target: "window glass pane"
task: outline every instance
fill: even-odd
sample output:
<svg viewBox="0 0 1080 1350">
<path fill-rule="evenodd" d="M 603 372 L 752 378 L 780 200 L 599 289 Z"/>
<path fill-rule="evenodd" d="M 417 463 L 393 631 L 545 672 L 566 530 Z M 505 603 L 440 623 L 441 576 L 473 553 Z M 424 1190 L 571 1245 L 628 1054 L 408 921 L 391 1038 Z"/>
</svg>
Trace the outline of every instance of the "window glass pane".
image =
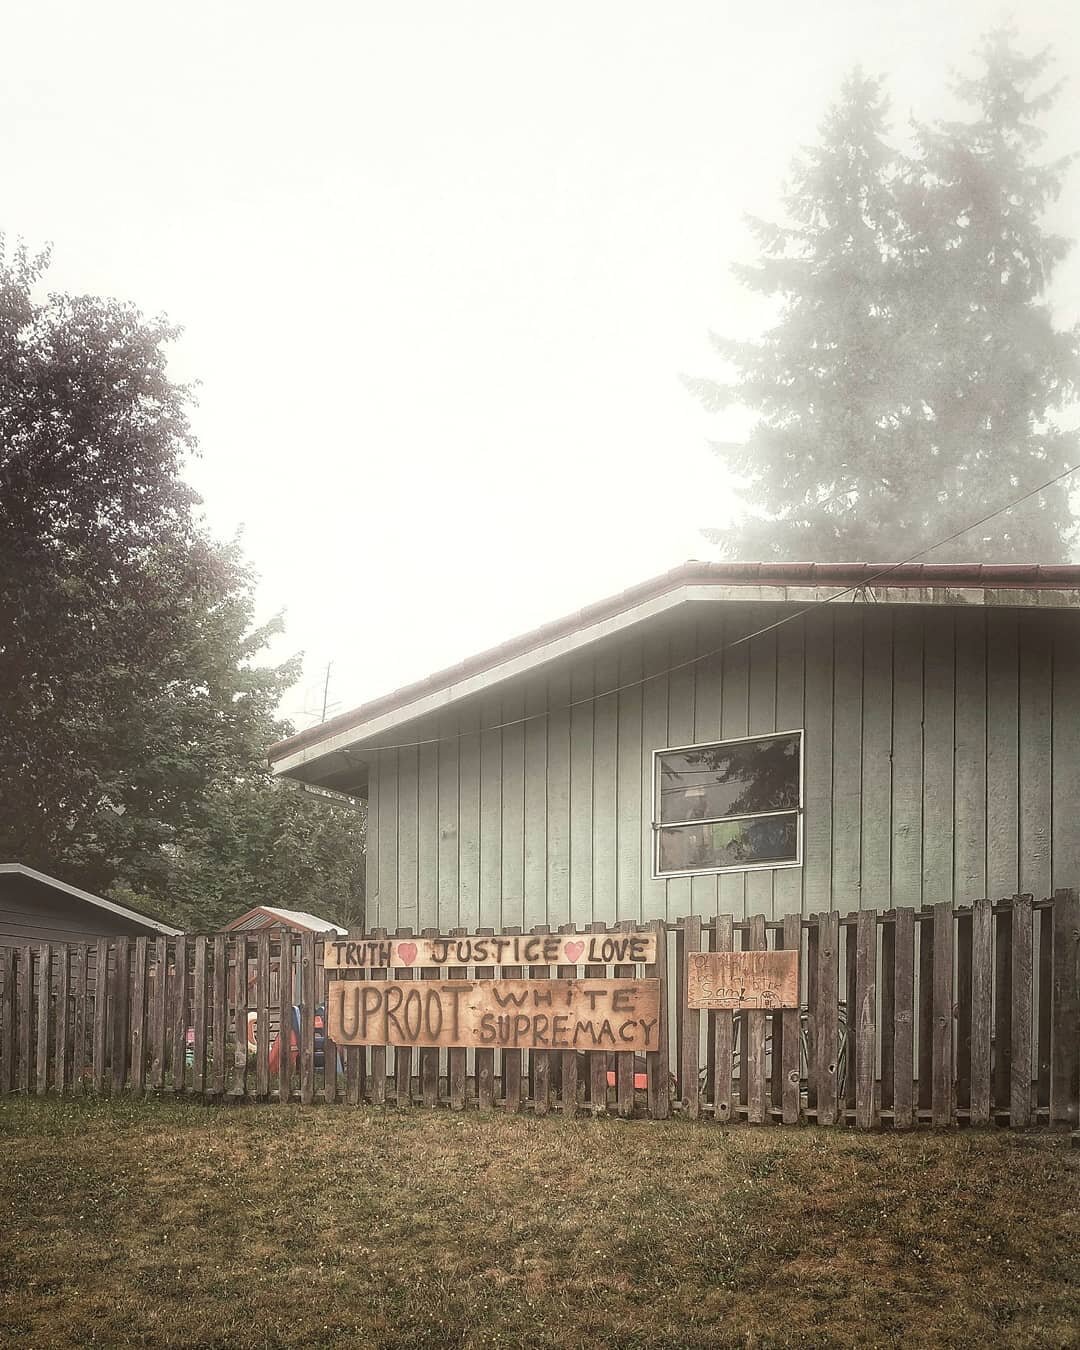
<svg viewBox="0 0 1080 1350">
<path fill-rule="evenodd" d="M 690 821 L 799 807 L 799 735 L 791 735 L 720 746 L 707 746 L 659 755 L 659 822 Z"/>
<path fill-rule="evenodd" d="M 758 863 L 795 862 L 797 858 L 798 836 L 798 816 L 794 814 L 660 829 L 659 872 L 674 872 L 744 866 Z"/>
</svg>

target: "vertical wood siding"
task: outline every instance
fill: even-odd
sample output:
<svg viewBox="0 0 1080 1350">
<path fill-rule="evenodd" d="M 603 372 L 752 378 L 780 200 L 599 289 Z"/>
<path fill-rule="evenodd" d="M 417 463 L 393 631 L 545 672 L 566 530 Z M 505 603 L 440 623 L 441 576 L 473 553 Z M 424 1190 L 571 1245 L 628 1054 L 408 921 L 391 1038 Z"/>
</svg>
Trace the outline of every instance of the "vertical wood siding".
<svg viewBox="0 0 1080 1350">
<path fill-rule="evenodd" d="M 1038 897 L 1080 882 L 1080 636 L 1074 614 L 1000 609 L 905 609 L 841 605 L 808 615 L 736 647 L 729 644 L 779 618 L 780 611 L 739 605 L 624 639 L 432 722 L 416 740 L 438 734 L 440 744 L 381 752 L 370 774 L 368 885 L 375 922 L 382 926 L 499 927 L 721 914 L 786 914 L 930 904 L 1030 891 Z M 652 752 L 670 746 L 800 728 L 805 732 L 805 831 L 803 867 L 663 880 L 652 877 Z"/>
</svg>

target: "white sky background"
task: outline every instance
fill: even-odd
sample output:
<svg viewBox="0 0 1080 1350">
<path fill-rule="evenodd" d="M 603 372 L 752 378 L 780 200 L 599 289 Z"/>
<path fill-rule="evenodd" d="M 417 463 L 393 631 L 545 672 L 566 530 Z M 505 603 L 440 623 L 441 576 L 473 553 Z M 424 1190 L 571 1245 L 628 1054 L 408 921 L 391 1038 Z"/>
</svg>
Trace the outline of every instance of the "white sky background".
<svg viewBox="0 0 1080 1350">
<path fill-rule="evenodd" d="M 287 634 L 274 656 L 305 650 L 305 677 L 282 706 L 299 727 L 319 718 L 324 667 L 331 659 L 330 710 L 341 710 L 693 557 L 713 555 L 699 530 L 731 516 L 731 495 L 707 441 L 739 431 L 705 415 L 681 386 L 680 373 L 715 373 L 707 331 L 752 337 L 760 317 L 728 271 L 753 255 L 743 213 L 776 216 L 784 175 L 853 64 L 888 76 L 897 122 L 950 112 L 945 76 L 1008 11 L 986 1 L 776 0 L 771 4 L 581 0 L 576 3 L 212 3 L 25 2 L 4 7 L 2 230 L 54 247 L 53 288 L 121 296 L 186 326 L 173 361 L 176 377 L 202 381 L 195 423 L 203 454 L 189 472 L 219 537 L 243 527 L 244 550 L 260 574 L 260 616 L 286 609 Z M 1053 115 L 1049 153 L 1080 149 L 1080 2 L 1027 0 L 1018 19 L 1026 47 L 1050 42 L 1070 83 Z M 1060 323 L 1080 319 L 1080 257 L 1071 258 L 1052 296 Z M 1065 233 L 1080 233 L 1080 164 L 1054 217 Z"/>
</svg>

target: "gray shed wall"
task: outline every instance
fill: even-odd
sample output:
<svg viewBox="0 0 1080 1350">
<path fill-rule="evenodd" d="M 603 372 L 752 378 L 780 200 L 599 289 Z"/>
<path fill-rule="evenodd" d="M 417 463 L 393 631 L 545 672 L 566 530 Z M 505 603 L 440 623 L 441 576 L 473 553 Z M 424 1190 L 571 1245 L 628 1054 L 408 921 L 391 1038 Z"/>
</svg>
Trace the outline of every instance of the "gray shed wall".
<svg viewBox="0 0 1080 1350">
<path fill-rule="evenodd" d="M 824 608 L 722 654 L 636 685 L 632 682 L 714 650 L 790 611 L 742 604 L 710 607 L 553 667 L 550 673 L 410 729 L 403 739 L 448 738 L 436 745 L 382 751 L 371 768 L 368 837 L 369 924 L 390 927 L 491 927 L 759 912 L 768 916 L 973 899 L 1080 884 L 1080 627 L 1074 614 L 1061 611 L 838 605 Z M 805 862 L 798 868 L 659 879 L 651 877 L 651 752 L 662 747 L 800 728 L 805 729 Z M 628 689 L 566 710 L 568 703 L 625 683 Z M 546 716 L 500 730 L 482 729 L 545 710 Z"/>
<path fill-rule="evenodd" d="M 136 924 L 108 911 L 97 908 L 31 878 L 17 873 L 0 874 L 0 946 L 33 943 L 82 942 L 98 936 L 156 934 L 156 930 Z"/>
</svg>

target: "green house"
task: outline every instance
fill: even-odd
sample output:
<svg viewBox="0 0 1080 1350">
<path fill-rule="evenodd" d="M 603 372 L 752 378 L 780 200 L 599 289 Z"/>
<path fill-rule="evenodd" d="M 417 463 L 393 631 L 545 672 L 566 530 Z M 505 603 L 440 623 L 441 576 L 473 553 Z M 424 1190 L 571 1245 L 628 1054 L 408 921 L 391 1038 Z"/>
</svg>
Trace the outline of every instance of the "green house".
<svg viewBox="0 0 1080 1350">
<path fill-rule="evenodd" d="M 274 772 L 366 798 L 368 926 L 476 930 L 733 913 L 736 917 L 970 901 L 1080 885 L 1080 566 L 725 564 L 692 562 L 288 739 L 270 752 Z"/>
</svg>

